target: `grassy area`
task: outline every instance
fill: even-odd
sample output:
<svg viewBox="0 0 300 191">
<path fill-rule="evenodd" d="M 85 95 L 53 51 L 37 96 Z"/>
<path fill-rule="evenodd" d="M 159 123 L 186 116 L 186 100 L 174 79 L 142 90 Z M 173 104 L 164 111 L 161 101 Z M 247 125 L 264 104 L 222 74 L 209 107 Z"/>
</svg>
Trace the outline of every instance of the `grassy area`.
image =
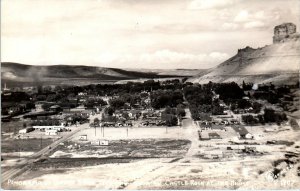
<svg viewBox="0 0 300 191">
<path fill-rule="evenodd" d="M 23 125 L 24 122 L 20 121 L 11 121 L 9 122 L 1 122 L 1 133 L 11 133 L 13 132 L 18 133 L 19 130 L 24 128 Z"/>
<path fill-rule="evenodd" d="M 1 143 L 1 151 L 2 153 L 19 152 L 35 152 L 40 150 L 53 142 L 53 140 L 51 139 L 43 139 L 41 142 L 41 139 L 15 139 L 3 140 L 2 138 Z"/>
</svg>

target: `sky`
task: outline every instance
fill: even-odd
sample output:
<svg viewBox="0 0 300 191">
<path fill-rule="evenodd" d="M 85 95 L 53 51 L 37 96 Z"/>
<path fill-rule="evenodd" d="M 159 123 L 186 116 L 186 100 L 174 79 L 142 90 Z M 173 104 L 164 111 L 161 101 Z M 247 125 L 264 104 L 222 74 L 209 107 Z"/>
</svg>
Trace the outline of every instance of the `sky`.
<svg viewBox="0 0 300 191">
<path fill-rule="evenodd" d="M 287 22 L 292 22 L 300 28 L 300 0 L 294 0 L 150 0 L 1 0 L 1 62 L 14 62 L 33 65 L 88 65 L 105 67 L 124 68 L 173 69 L 177 68 L 196 69 L 212 68 L 236 54 L 237 49 L 249 46 L 256 48 L 272 43 L 273 30 L 274 26 Z"/>
</svg>

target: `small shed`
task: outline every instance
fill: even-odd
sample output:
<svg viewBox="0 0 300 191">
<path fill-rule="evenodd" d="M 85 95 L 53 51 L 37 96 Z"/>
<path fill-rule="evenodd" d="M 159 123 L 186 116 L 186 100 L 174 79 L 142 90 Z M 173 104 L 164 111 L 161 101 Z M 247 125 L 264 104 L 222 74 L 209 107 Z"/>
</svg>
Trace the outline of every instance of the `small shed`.
<svg viewBox="0 0 300 191">
<path fill-rule="evenodd" d="M 109 141 L 107 140 L 93 140 L 95 141 L 91 141 L 91 145 L 98 146 L 108 146 L 109 145 Z"/>
<path fill-rule="evenodd" d="M 79 140 L 83 141 L 87 141 L 87 135 L 80 135 L 79 138 Z"/>
<path fill-rule="evenodd" d="M 214 150 L 210 151 L 205 151 L 203 152 L 203 156 L 207 158 L 214 159 L 222 158 L 223 156 L 223 151 L 219 150 Z"/>
<path fill-rule="evenodd" d="M 109 141 L 107 140 L 100 140 L 100 146 L 108 146 L 109 145 Z"/>
</svg>

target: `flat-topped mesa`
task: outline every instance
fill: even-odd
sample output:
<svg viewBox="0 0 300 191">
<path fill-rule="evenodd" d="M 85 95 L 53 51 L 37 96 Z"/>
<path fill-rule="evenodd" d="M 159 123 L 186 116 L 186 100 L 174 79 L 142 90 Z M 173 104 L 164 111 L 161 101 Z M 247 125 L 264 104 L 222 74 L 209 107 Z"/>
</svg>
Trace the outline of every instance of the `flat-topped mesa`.
<svg viewBox="0 0 300 191">
<path fill-rule="evenodd" d="M 296 32 L 296 25 L 292 23 L 284 23 L 282 24 L 277 26 L 276 25 L 274 29 L 273 44 L 286 42 L 291 40 L 295 40 L 299 39 L 300 35 L 300 34 Z"/>
</svg>

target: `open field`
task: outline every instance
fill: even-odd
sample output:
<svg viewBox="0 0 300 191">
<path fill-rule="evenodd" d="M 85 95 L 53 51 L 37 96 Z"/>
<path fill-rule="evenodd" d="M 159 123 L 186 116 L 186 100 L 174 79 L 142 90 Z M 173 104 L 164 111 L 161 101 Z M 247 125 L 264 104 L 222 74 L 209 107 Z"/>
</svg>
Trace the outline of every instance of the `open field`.
<svg viewBox="0 0 300 191">
<path fill-rule="evenodd" d="M 23 125 L 24 121 L 11 121 L 9 122 L 1 122 L 1 133 L 2 135 L 6 133 L 18 133 L 19 130 L 23 128 L 24 128 Z"/>
<path fill-rule="evenodd" d="M 1 142 L 2 146 L 1 150 L 2 154 L 4 153 L 17 152 L 21 151 L 22 152 L 34 152 L 38 151 L 42 148 L 43 148 L 53 142 L 53 139 L 49 139 L 51 138 L 47 139 L 20 139 L 8 140 L 4 140 Z"/>
<path fill-rule="evenodd" d="M 174 157 L 183 157 L 187 151 L 189 147 L 190 141 L 186 140 L 160 139 L 137 139 L 135 140 L 118 140 L 110 141 L 108 146 L 93 146 L 90 142 L 80 143 L 69 142 L 65 144 L 58 147 L 50 157 L 53 158 L 82 158 L 97 157 L 101 158 L 108 157 L 117 157 L 126 158 L 145 157 L 155 158 Z"/>
</svg>

